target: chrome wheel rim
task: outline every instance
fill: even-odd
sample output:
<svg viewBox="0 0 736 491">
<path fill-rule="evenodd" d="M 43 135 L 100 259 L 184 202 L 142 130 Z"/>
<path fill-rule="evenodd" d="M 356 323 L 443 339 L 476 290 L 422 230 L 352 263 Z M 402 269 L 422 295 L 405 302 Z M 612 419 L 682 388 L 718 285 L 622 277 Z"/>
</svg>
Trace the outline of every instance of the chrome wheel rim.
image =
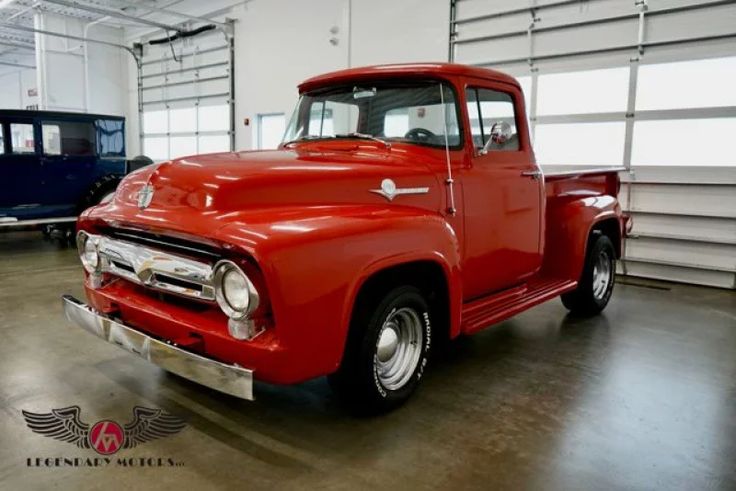
<svg viewBox="0 0 736 491">
<path fill-rule="evenodd" d="M 601 251 L 595 264 L 593 270 L 593 281 L 592 286 L 594 298 L 599 301 L 604 298 L 608 290 L 611 283 L 613 272 L 612 262 L 609 254 L 605 251 Z"/>
<path fill-rule="evenodd" d="M 419 314 L 412 308 L 405 307 L 392 311 L 383 323 L 377 341 L 374 362 L 377 377 L 383 387 L 389 390 L 397 390 L 406 385 L 414 373 L 420 360 L 423 341 L 423 333 L 422 324 Z"/>
</svg>

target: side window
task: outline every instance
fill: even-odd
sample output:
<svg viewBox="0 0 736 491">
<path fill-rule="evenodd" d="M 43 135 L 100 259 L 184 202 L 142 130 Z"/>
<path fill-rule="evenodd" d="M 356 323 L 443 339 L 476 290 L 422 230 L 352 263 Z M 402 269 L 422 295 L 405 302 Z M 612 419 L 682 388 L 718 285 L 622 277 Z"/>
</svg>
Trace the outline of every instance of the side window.
<svg viewBox="0 0 736 491">
<path fill-rule="evenodd" d="M 13 123 L 10 126 L 10 130 L 12 146 L 12 153 L 17 154 L 35 154 L 35 142 L 34 137 L 33 124 Z"/>
<path fill-rule="evenodd" d="M 99 141 L 99 154 L 104 157 L 117 156 L 123 157 L 125 153 L 125 145 L 124 122 L 121 120 L 99 120 L 96 122 Z"/>
<path fill-rule="evenodd" d="M 519 144 L 513 100 L 509 94 L 488 89 L 468 88 L 467 93 L 468 109 L 471 130 L 474 146 L 479 150 L 486 148 L 489 152 L 498 151 L 519 151 Z"/>
<path fill-rule="evenodd" d="M 42 124 L 43 145 L 44 153 L 46 155 L 61 155 L 61 146 L 60 127 L 55 124 Z"/>
<path fill-rule="evenodd" d="M 92 122 L 44 122 L 42 126 L 44 153 L 46 155 L 85 156 L 91 156 L 95 154 L 95 129 Z"/>
<path fill-rule="evenodd" d="M 3 124 L 0 124 L 0 155 L 4 155 L 5 153 L 5 142 L 4 133 L 5 129 Z"/>
</svg>

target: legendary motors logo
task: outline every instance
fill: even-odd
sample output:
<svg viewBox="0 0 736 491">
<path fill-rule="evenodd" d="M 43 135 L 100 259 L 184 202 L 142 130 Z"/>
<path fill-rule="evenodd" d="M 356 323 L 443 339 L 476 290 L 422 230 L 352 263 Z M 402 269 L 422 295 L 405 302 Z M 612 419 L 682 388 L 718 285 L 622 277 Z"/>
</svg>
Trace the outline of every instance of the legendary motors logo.
<svg viewBox="0 0 736 491">
<path fill-rule="evenodd" d="M 160 409 L 154 409 L 137 406 L 133 409 L 133 420 L 123 425 L 111 420 L 102 420 L 90 425 L 82 421 L 80 417 L 81 409 L 77 406 L 71 406 L 59 409 L 53 409 L 48 413 L 36 413 L 23 410 L 22 413 L 29 428 L 36 433 L 75 445 L 79 448 L 92 450 L 103 457 L 27 457 L 27 467 L 106 467 L 112 465 L 127 467 L 171 467 L 184 465 L 172 459 L 164 457 L 111 457 L 118 452 L 134 448 L 149 441 L 173 435 L 183 430 L 186 424 L 183 420 Z"/>
</svg>

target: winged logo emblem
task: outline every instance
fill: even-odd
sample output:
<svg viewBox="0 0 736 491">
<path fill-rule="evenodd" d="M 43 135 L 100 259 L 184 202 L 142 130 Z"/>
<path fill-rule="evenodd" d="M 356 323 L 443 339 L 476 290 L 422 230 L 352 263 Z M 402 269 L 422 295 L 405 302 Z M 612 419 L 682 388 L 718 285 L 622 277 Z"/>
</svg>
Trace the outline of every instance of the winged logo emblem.
<svg viewBox="0 0 736 491">
<path fill-rule="evenodd" d="M 80 419 L 80 406 L 70 406 L 65 408 L 53 409 L 48 413 L 38 413 L 22 410 L 22 414 L 29 428 L 34 432 L 55 439 L 73 444 L 80 448 L 91 449 L 103 455 L 110 455 L 122 449 L 130 449 L 144 443 L 178 433 L 186 426 L 185 421 L 162 410 L 136 406 L 133 410 L 133 419 L 123 426 L 112 420 L 102 420 L 91 426 Z"/>
</svg>

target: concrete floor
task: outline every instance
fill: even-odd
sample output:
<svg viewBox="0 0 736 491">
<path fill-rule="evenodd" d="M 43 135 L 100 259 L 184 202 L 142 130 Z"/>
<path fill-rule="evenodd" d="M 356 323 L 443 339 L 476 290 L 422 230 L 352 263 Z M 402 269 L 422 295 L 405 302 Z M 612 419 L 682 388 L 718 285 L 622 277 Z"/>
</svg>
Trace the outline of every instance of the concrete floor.
<svg viewBox="0 0 736 491">
<path fill-rule="evenodd" d="M 62 316 L 59 297 L 64 292 L 81 295 L 81 270 L 75 252 L 42 241 L 39 233 L 0 234 L 0 442 L 0 489 L 88 489 L 148 486 L 164 489 L 297 488 L 353 489 L 357 488 L 672 489 L 736 489 L 736 294 L 727 291 L 665 284 L 650 287 L 619 284 L 605 315 L 589 320 L 569 319 L 559 301 L 550 302 L 471 338 L 461 339 L 436 363 L 412 401 L 394 413 L 375 419 L 357 419 L 345 413 L 322 378 L 296 387 L 256 386 L 258 401 L 251 403 L 230 398 L 168 374 L 70 325 Z M 117 456 L 171 458 L 183 466 L 143 468 L 28 468 L 28 457 L 96 457 L 96 453 L 32 433 L 25 425 L 20 409 L 41 412 L 77 404 L 86 423 L 105 418 L 127 423 L 134 406 L 159 407 L 186 419 L 190 425 L 179 434 L 120 452 Z"/>
</svg>

